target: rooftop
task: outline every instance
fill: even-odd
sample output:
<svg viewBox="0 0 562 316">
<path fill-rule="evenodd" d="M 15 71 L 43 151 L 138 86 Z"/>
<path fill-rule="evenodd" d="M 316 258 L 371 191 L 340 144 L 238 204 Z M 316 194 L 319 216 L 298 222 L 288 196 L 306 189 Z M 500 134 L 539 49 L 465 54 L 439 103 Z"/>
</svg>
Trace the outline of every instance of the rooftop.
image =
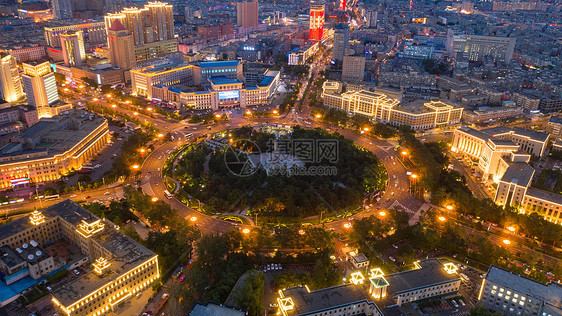
<svg viewBox="0 0 562 316">
<path fill-rule="evenodd" d="M 516 162 L 514 163 L 510 163 L 507 169 L 501 179 L 501 181 L 510 183 L 514 183 L 520 186 L 528 187 L 529 186 L 535 171 L 530 165 L 525 162 Z"/>
<path fill-rule="evenodd" d="M 12 139 L 12 142 L 0 148 L 0 158 L 12 157 L 8 160 L 4 160 L 4 162 L 24 161 L 38 158 L 33 156 L 29 157 L 28 154 L 32 153 L 43 152 L 47 155 L 53 155 L 62 153 L 67 151 L 82 141 L 96 129 L 106 122 L 104 118 L 98 115 L 82 110 L 69 110 L 67 114 L 63 114 L 49 118 L 44 118 L 34 125 L 28 128 Z"/>
<path fill-rule="evenodd" d="M 370 300 L 360 287 L 360 286 L 349 283 L 348 284 L 321 289 L 315 291 L 309 292 L 306 287 L 294 287 L 282 291 L 284 297 L 290 297 L 293 301 L 295 309 L 287 311 L 289 315 L 297 315 L 315 312 L 319 312 L 326 309 L 331 309 L 335 307 L 348 305 Z"/>
<path fill-rule="evenodd" d="M 533 198 L 536 198 L 544 200 L 557 204 L 562 205 L 562 195 L 561 195 L 546 191 L 530 187 L 529 187 L 526 192 L 526 196 L 529 196 Z"/>
<path fill-rule="evenodd" d="M 228 67 L 239 66 L 237 65 L 241 62 L 238 60 L 230 60 L 226 61 L 220 61 L 198 62 L 200 66 L 200 67 L 204 68 L 223 67 Z"/>
<path fill-rule="evenodd" d="M 459 276 L 456 274 L 448 274 L 444 269 L 443 265 L 439 259 L 428 259 L 418 262 L 421 268 L 400 272 L 394 274 L 386 275 L 385 277 L 389 284 L 389 293 L 396 294 L 403 292 L 408 292 L 416 289 L 439 284 L 443 284 L 459 280 Z"/>
<path fill-rule="evenodd" d="M 562 117 L 561 115 L 557 115 L 557 116 L 554 115 L 550 117 L 549 122 L 550 122 L 558 124 L 562 124 Z"/>
<path fill-rule="evenodd" d="M 486 280 L 502 286 L 510 288 L 520 293 L 537 298 L 545 302 L 546 305 L 550 305 L 549 310 L 558 310 L 558 313 L 562 312 L 562 286 L 556 283 L 550 283 L 546 285 L 511 272 L 492 265 L 487 272 Z"/>
<path fill-rule="evenodd" d="M 208 302 L 205 304 L 196 304 L 193 308 L 189 314 L 189 316 L 237 316 L 248 315 L 245 311 L 212 302 Z"/>
</svg>

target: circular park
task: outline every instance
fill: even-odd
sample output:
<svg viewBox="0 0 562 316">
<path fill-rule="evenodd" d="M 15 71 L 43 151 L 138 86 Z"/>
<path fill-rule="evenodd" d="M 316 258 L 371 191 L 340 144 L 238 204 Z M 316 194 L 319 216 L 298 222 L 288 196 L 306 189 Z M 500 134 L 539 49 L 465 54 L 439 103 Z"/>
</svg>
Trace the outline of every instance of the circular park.
<svg viewBox="0 0 562 316">
<path fill-rule="evenodd" d="M 200 142 L 188 144 L 172 154 L 164 170 L 170 192 L 174 192 L 175 197 L 192 208 L 228 221 L 257 225 L 302 223 L 317 224 L 344 218 L 358 212 L 384 189 L 387 181 L 386 169 L 373 153 L 358 146 L 352 141 L 337 133 L 331 134 L 322 129 L 305 129 L 298 126 L 290 127 L 264 125 L 255 127 L 246 126 L 217 133 Z"/>
</svg>

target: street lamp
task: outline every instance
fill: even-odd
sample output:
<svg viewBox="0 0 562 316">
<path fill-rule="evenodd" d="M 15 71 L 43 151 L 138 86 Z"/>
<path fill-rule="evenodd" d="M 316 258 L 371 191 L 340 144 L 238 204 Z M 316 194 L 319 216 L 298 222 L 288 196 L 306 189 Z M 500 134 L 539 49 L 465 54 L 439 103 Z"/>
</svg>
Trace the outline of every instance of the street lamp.
<svg viewBox="0 0 562 316">
<path fill-rule="evenodd" d="M 113 96 L 111 94 L 107 94 L 106 96 L 107 98 L 111 98 Z"/>
<path fill-rule="evenodd" d="M 220 119 L 221 117 L 221 115 L 217 113 L 215 116 L 215 118 Z"/>
<path fill-rule="evenodd" d="M 347 222 L 349 223 L 345 223 L 344 226 L 344 228 L 348 229 L 352 227 L 351 223 Z"/>
<path fill-rule="evenodd" d="M 136 116 L 138 116 L 139 113 L 137 112 L 132 113 Z"/>
<path fill-rule="evenodd" d="M 439 216 L 438 219 L 439 221 L 443 222 L 447 219 L 443 216 Z"/>
<path fill-rule="evenodd" d="M 93 101 L 96 102 L 98 101 L 98 98 L 93 98 Z"/>
<path fill-rule="evenodd" d="M 449 205 L 447 205 L 446 208 L 448 210 L 452 210 L 453 208 L 453 206 Z"/>
<path fill-rule="evenodd" d="M 385 211 L 381 211 L 380 210 L 379 215 L 383 217 L 386 216 L 386 212 Z"/>
<path fill-rule="evenodd" d="M 510 226 L 506 228 L 511 232 L 514 232 L 515 231 L 515 227 Z"/>
<path fill-rule="evenodd" d="M 505 245 L 510 245 L 511 243 L 511 241 L 506 239 L 504 239 L 503 242 Z"/>
<path fill-rule="evenodd" d="M 156 136 L 158 136 L 158 138 L 160 138 L 164 137 L 164 134 L 160 133 Z"/>
<path fill-rule="evenodd" d="M 245 234 L 249 234 L 250 233 L 250 229 L 246 228 L 245 228 L 241 231 Z"/>
<path fill-rule="evenodd" d="M 248 110 L 244 113 L 249 116 L 251 115 L 251 111 L 249 110 Z M 220 115 L 219 116 L 220 118 Z"/>
<path fill-rule="evenodd" d="M 157 197 L 153 197 L 151 200 L 153 201 L 151 202 L 157 202 L 158 200 L 158 198 Z"/>
<path fill-rule="evenodd" d="M 139 165 L 137 164 L 135 164 L 131 167 L 134 169 L 138 169 L 139 167 Z"/>
<path fill-rule="evenodd" d="M 117 107 L 114 103 L 112 106 L 112 108 L 116 108 Z"/>
<path fill-rule="evenodd" d="M 305 233 L 306 232 L 302 229 L 300 229 L 299 232 L 300 235 L 304 235 Z"/>
<path fill-rule="evenodd" d="M 277 110 L 273 110 L 273 114 L 276 115 L 278 114 L 278 111 Z"/>
<path fill-rule="evenodd" d="M 320 119 L 321 118 L 321 114 L 316 114 L 315 117 L 316 119 Z"/>
<path fill-rule="evenodd" d="M 197 217 L 193 216 L 190 218 L 190 221 L 195 222 L 197 219 Z"/>
<path fill-rule="evenodd" d="M 367 128 L 366 126 L 363 130 L 366 132 L 370 131 L 369 130 L 368 126 Z"/>
</svg>

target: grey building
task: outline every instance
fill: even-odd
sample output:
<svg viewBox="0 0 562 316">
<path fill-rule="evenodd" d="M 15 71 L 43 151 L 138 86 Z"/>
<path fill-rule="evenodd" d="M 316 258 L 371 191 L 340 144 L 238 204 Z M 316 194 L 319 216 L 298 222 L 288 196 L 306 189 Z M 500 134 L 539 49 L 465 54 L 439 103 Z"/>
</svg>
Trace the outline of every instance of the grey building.
<svg viewBox="0 0 562 316">
<path fill-rule="evenodd" d="M 480 304 L 492 310 L 497 311 L 506 315 L 540 315 L 549 316 L 562 315 L 562 286 L 556 283 L 550 283 L 546 285 L 500 268 L 492 265 L 489 269 L 486 277 L 484 280 L 478 297 Z"/>
<path fill-rule="evenodd" d="M 332 60 L 338 63 L 342 63 L 345 55 L 345 51 L 349 43 L 349 26 L 345 24 L 341 23 L 336 26 L 334 31 L 333 48 L 333 55 Z"/>
</svg>

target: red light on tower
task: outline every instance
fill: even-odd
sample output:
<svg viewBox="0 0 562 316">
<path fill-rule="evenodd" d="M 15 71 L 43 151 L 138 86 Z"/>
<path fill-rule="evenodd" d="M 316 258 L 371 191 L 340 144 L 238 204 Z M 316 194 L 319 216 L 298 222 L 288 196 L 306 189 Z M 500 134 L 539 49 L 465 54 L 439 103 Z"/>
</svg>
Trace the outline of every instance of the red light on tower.
<svg viewBox="0 0 562 316">
<path fill-rule="evenodd" d="M 346 9 L 346 0 L 340 0 L 339 5 L 339 10 L 345 11 Z"/>
<path fill-rule="evenodd" d="M 324 5 L 314 5 L 316 6 L 311 6 L 310 13 L 309 39 L 318 41 L 322 39 L 324 23 Z"/>
</svg>

